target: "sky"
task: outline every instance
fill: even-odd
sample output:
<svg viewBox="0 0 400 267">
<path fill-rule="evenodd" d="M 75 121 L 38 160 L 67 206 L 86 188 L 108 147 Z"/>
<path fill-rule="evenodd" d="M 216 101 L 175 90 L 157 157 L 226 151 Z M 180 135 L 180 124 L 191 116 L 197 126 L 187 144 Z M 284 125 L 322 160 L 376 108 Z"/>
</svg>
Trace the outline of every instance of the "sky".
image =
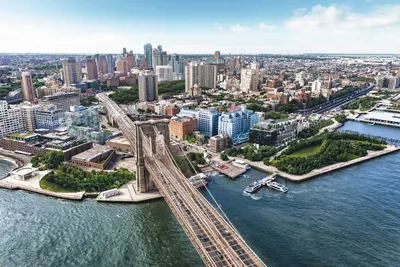
<svg viewBox="0 0 400 267">
<path fill-rule="evenodd" d="M 143 44 L 152 43 L 153 47 L 161 44 L 168 53 L 194 54 L 210 54 L 217 50 L 224 54 L 290 54 L 313 53 L 367 53 L 400 54 L 400 0 L 349 0 L 345 1 L 283 0 L 112 0 L 0 0 L 0 53 L 120 53 L 124 47 L 137 53 L 143 53 Z"/>
</svg>

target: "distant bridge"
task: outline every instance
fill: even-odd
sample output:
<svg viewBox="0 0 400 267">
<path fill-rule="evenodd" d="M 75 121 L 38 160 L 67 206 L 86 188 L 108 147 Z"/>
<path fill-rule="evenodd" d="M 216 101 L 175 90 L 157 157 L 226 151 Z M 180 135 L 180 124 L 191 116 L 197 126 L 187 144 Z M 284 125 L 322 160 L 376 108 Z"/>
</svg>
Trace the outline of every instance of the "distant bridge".
<svg viewBox="0 0 400 267">
<path fill-rule="evenodd" d="M 143 192 L 158 189 L 202 259 L 207 266 L 266 266 L 261 260 L 251 249 L 229 221 L 227 217 L 224 218 L 221 214 L 225 215 L 219 205 L 220 212 L 210 204 L 198 190 L 190 184 L 188 180 L 178 168 L 170 151 L 169 124 L 168 119 L 150 121 L 134 122 L 123 112 L 121 108 L 104 94 L 98 94 L 97 97 L 108 111 L 109 120 L 117 122 L 119 128 L 129 142 L 136 156 L 137 175 L 136 180 L 138 192 Z"/>
</svg>

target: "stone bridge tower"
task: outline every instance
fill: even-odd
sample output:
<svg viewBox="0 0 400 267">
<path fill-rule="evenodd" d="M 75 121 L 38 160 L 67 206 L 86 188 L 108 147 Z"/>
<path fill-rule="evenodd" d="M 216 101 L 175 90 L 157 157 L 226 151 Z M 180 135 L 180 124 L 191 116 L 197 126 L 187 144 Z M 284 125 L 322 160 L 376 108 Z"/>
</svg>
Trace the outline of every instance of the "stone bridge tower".
<svg viewBox="0 0 400 267">
<path fill-rule="evenodd" d="M 135 121 L 136 139 L 136 145 L 135 149 L 136 159 L 136 166 L 137 170 L 136 177 L 136 187 L 137 191 L 142 193 L 145 192 L 155 190 L 157 189 L 152 181 L 148 172 L 145 167 L 144 161 L 143 140 L 142 133 L 146 135 L 150 138 L 151 142 L 151 149 L 153 153 L 156 153 L 157 146 L 157 142 L 165 142 L 170 149 L 170 144 L 169 119 L 163 119 L 161 120 L 139 121 Z M 156 140 L 160 138 L 163 138 L 163 140 Z"/>
</svg>

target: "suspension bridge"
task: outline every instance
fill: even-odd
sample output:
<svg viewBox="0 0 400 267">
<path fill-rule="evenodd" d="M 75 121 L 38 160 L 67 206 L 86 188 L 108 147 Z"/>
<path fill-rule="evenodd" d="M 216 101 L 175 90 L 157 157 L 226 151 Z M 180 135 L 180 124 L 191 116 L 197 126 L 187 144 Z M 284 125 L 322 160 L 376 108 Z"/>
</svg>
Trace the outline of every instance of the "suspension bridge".
<svg viewBox="0 0 400 267">
<path fill-rule="evenodd" d="M 167 119 L 151 121 L 132 122 L 122 109 L 105 94 L 98 94 L 97 97 L 103 104 L 111 121 L 116 123 L 123 134 L 129 142 L 136 157 L 137 176 L 136 184 L 138 192 L 144 192 L 158 189 L 185 232 L 191 242 L 207 266 L 266 266 L 263 262 L 247 244 L 229 220 L 213 197 L 212 198 L 218 210 L 195 188 L 190 184 L 188 180 L 178 168 L 170 151 L 169 123 Z"/>
</svg>

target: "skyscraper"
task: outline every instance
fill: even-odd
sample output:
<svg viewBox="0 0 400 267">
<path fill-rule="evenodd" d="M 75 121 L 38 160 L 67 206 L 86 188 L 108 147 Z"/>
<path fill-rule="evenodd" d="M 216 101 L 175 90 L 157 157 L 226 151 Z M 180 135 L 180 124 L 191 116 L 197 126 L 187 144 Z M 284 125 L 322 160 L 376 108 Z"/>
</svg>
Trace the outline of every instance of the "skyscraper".
<svg viewBox="0 0 400 267">
<path fill-rule="evenodd" d="M 104 74 L 108 73 L 108 69 L 106 56 L 104 55 L 99 55 L 97 58 L 97 62 L 96 62 L 98 70 L 98 73 Z"/>
<path fill-rule="evenodd" d="M 174 73 L 181 73 L 183 72 L 183 68 L 182 63 L 181 56 L 176 54 L 171 54 L 173 55 L 170 55 L 169 65 L 171 65 Z"/>
<path fill-rule="evenodd" d="M 126 64 L 127 70 L 128 72 L 131 71 L 132 68 L 136 66 L 136 60 L 134 55 L 129 53 L 127 53 L 124 58 L 124 60 Z"/>
<path fill-rule="evenodd" d="M 22 77 L 21 82 L 21 86 L 22 90 L 23 98 L 25 101 L 34 101 L 35 98 L 37 98 L 36 92 L 34 87 L 33 84 L 32 77 L 30 72 L 22 72 L 21 75 Z"/>
<path fill-rule="evenodd" d="M 98 76 L 97 67 L 95 59 L 89 56 L 87 57 L 86 58 L 86 65 L 87 79 L 90 80 L 98 80 Z"/>
<path fill-rule="evenodd" d="M 201 87 L 214 88 L 216 87 L 217 73 L 217 66 L 213 65 L 205 64 L 201 64 L 198 68 L 198 82 L 197 82 Z"/>
<path fill-rule="evenodd" d="M 69 85 L 78 83 L 81 79 L 81 67 L 80 63 L 77 63 L 75 59 L 71 57 L 66 60 L 67 61 L 62 62 L 63 70 L 63 74 L 64 84 Z"/>
<path fill-rule="evenodd" d="M 146 70 L 140 73 L 138 78 L 139 90 L 139 101 L 152 101 L 157 100 L 158 96 L 158 88 L 157 75 L 156 75 L 151 71 Z"/>
<path fill-rule="evenodd" d="M 159 51 L 162 51 L 162 45 L 158 45 L 157 48 Z"/>
<path fill-rule="evenodd" d="M 113 71 L 114 65 L 114 59 L 112 55 L 111 54 L 107 54 L 109 55 L 106 55 L 107 67 L 107 73 L 111 73 Z"/>
<path fill-rule="evenodd" d="M 124 57 L 127 52 L 126 48 L 124 46 L 122 56 Z"/>
<path fill-rule="evenodd" d="M 148 43 L 144 45 L 144 53 L 146 60 L 148 69 L 149 67 L 150 69 L 153 65 L 152 54 L 152 45 L 149 43 Z"/>
<path fill-rule="evenodd" d="M 191 89 L 194 85 L 198 83 L 198 66 L 196 62 L 191 62 L 186 66 L 185 67 L 185 92 L 188 93 L 189 93 Z"/>
</svg>

